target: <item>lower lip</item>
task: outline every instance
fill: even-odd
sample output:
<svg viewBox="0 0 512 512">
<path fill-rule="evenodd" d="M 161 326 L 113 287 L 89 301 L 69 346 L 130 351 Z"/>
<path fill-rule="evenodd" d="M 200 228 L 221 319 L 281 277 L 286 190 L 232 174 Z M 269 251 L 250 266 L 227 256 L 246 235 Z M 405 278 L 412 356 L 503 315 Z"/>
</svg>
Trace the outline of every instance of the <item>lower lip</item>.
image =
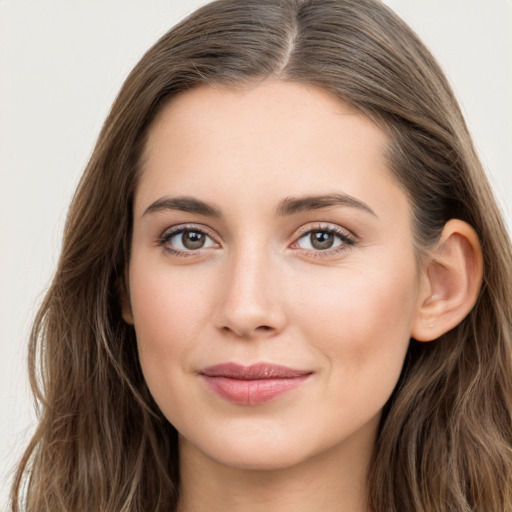
<svg viewBox="0 0 512 512">
<path fill-rule="evenodd" d="M 287 393 L 299 387 L 307 380 L 310 374 L 289 378 L 261 379 L 245 380 L 223 377 L 209 376 L 201 375 L 210 389 L 222 398 L 232 403 L 240 405 L 256 405 L 270 401 Z"/>
</svg>

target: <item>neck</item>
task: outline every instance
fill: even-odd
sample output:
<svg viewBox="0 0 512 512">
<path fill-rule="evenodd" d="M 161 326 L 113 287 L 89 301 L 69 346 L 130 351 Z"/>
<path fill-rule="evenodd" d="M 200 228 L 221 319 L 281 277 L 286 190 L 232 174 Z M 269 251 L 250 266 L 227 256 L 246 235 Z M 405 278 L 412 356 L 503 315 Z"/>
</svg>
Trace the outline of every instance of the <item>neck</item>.
<svg viewBox="0 0 512 512">
<path fill-rule="evenodd" d="M 248 469 L 232 467 L 221 464 L 207 456 L 186 440 L 180 438 L 180 476 L 181 474 L 179 512 L 292 512 L 310 512 L 314 510 L 324 510 L 344 512 L 367 512 L 367 476 L 374 443 L 367 443 L 368 439 L 353 443 L 346 443 L 302 461 L 290 467 L 269 469 Z"/>
</svg>

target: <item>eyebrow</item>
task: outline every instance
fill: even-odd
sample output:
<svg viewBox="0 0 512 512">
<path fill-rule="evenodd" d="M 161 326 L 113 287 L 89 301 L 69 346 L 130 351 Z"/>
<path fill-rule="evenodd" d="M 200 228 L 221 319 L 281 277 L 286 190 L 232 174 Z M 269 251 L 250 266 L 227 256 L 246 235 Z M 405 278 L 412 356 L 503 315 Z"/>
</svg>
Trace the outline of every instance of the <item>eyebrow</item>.
<svg viewBox="0 0 512 512">
<path fill-rule="evenodd" d="M 220 218 L 222 215 L 219 209 L 205 202 L 195 198 L 187 196 L 182 196 L 178 197 L 163 197 L 155 201 L 147 207 L 142 216 L 153 213 L 169 210 L 174 210 L 198 214 L 210 217 Z"/>
<path fill-rule="evenodd" d="M 367 204 L 356 198 L 347 194 L 334 193 L 324 195 L 308 196 L 297 198 L 290 197 L 282 200 L 277 209 L 277 213 L 284 216 L 314 210 L 335 206 L 346 206 L 359 209 L 377 217 L 375 213 Z"/>
<path fill-rule="evenodd" d="M 276 211 L 279 216 L 288 216 L 307 211 L 316 210 L 333 206 L 346 206 L 359 209 L 377 217 L 374 211 L 365 203 L 347 194 L 334 193 L 314 196 L 306 196 L 297 198 L 289 197 L 281 201 L 278 206 Z M 221 218 L 222 216 L 220 209 L 208 203 L 190 196 L 182 196 L 178 197 L 163 197 L 158 199 L 147 207 L 142 216 L 153 213 L 169 210 L 188 212 L 215 218 Z"/>
</svg>

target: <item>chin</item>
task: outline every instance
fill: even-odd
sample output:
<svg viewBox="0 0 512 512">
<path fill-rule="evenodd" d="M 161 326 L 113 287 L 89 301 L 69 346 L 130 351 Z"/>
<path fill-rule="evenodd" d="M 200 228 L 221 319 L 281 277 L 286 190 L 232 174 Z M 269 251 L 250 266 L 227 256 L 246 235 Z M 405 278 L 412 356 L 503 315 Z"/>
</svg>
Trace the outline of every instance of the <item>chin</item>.
<svg viewBox="0 0 512 512">
<path fill-rule="evenodd" d="M 206 457 L 217 464 L 239 470 L 266 471 L 283 469 L 297 465 L 315 455 L 315 446 L 308 447 L 308 443 L 303 439 L 294 439 L 290 434 L 285 437 L 275 430 L 271 432 L 258 431 L 253 430 L 240 437 L 233 435 L 213 439 L 211 436 L 207 436 L 197 443 L 180 436 L 180 449 L 192 450 L 199 457 Z"/>
<path fill-rule="evenodd" d="M 278 450 L 273 448 L 261 449 L 230 449 L 227 453 L 213 454 L 213 458 L 218 464 L 238 470 L 251 471 L 275 471 L 296 466 L 310 458 L 307 454 L 293 448 L 282 447 Z"/>
</svg>

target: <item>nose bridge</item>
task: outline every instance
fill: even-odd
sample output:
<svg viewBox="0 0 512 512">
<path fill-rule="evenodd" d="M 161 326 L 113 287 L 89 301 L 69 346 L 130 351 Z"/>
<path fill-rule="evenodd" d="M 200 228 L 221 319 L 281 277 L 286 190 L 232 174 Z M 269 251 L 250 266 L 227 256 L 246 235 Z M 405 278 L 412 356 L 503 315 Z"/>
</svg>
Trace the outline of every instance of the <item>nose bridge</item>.
<svg viewBox="0 0 512 512">
<path fill-rule="evenodd" d="M 228 257 L 223 282 L 219 291 L 218 316 L 217 323 L 220 328 L 244 337 L 249 337 L 257 333 L 277 333 L 283 328 L 284 320 L 282 297 L 279 297 L 279 271 L 275 258 L 265 245 L 258 244 L 253 240 L 234 249 Z"/>
</svg>

